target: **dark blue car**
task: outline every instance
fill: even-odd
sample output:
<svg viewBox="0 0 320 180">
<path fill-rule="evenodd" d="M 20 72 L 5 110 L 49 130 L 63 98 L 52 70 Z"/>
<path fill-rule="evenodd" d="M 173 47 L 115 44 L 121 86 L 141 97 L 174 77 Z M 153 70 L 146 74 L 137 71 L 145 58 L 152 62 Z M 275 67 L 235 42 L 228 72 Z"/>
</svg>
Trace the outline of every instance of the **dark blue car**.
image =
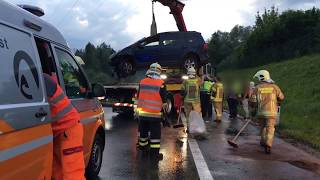
<svg viewBox="0 0 320 180">
<path fill-rule="evenodd" d="M 160 33 L 154 36 L 144 38 L 133 44 L 116 53 L 111 56 L 111 65 L 114 66 L 117 73 L 120 77 L 125 77 L 135 73 L 136 69 L 148 67 L 151 63 L 157 62 L 166 67 L 170 67 L 187 68 L 193 66 L 196 68 L 208 62 L 208 46 L 199 32 L 189 32 L 170 32 Z"/>
</svg>

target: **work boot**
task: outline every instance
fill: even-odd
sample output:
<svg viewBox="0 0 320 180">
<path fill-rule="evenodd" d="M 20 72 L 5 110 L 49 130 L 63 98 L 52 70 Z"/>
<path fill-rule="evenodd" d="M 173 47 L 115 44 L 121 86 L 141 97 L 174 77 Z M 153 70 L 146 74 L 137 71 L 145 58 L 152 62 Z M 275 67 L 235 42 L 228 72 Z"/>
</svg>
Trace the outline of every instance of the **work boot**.
<svg viewBox="0 0 320 180">
<path fill-rule="evenodd" d="M 214 122 L 219 123 L 221 123 L 221 120 L 214 120 Z"/>
<path fill-rule="evenodd" d="M 261 147 L 265 147 L 266 145 L 264 142 L 260 141 L 260 145 Z"/>
<path fill-rule="evenodd" d="M 155 157 L 155 161 L 156 160 L 160 161 L 163 160 L 163 154 L 162 153 L 158 153 Z"/>
<path fill-rule="evenodd" d="M 179 147 L 182 147 L 184 143 L 181 139 L 177 139 L 176 142 L 177 145 L 179 145 Z"/>
<path fill-rule="evenodd" d="M 267 154 L 271 154 L 271 147 L 267 145 L 265 145 L 265 153 Z"/>
<path fill-rule="evenodd" d="M 150 157 L 152 160 L 159 161 L 163 160 L 163 154 L 158 152 L 160 151 L 158 150 L 151 149 L 150 152 Z"/>
<path fill-rule="evenodd" d="M 148 154 L 148 153 L 150 149 L 149 145 L 144 146 L 138 145 L 138 149 L 140 150 L 142 154 Z"/>
</svg>

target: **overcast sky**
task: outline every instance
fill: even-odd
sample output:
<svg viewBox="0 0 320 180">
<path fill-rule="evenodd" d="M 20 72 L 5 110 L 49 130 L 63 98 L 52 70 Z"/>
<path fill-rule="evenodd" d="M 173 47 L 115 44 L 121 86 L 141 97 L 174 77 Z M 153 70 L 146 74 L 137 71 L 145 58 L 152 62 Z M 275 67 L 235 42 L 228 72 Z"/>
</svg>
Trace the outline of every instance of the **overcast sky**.
<svg viewBox="0 0 320 180">
<path fill-rule="evenodd" d="M 7 0 L 14 4 L 29 4 L 38 6 L 44 9 L 46 14 L 42 18 L 56 26 L 64 35 L 71 48 L 83 48 L 88 41 L 92 42 L 96 45 L 105 42 L 118 50 L 141 38 L 149 35 L 152 18 L 151 15 L 151 0 L 49 0 Z M 198 31 L 201 32 L 205 39 L 209 38 L 215 30 L 230 31 L 233 26 L 237 24 L 242 25 L 253 25 L 255 18 L 256 11 L 263 11 L 265 7 L 270 7 L 274 4 L 280 11 L 288 9 L 303 9 L 312 8 L 313 6 L 320 7 L 320 0 L 183 0 L 186 5 L 183 13 L 188 30 Z M 169 9 L 156 2 L 155 10 L 158 29 L 158 32 L 169 31 L 176 31 L 177 29 L 175 22 L 171 14 L 169 14 Z"/>
</svg>

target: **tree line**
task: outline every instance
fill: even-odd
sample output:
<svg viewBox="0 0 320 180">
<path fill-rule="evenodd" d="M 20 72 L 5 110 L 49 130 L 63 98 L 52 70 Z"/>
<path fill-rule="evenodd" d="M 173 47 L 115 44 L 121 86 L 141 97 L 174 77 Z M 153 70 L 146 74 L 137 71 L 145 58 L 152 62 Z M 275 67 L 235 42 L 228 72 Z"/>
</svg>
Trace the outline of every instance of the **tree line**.
<svg viewBox="0 0 320 180">
<path fill-rule="evenodd" d="M 314 8 L 307 10 L 290 10 L 280 13 L 274 6 L 269 9 L 265 9 L 263 13 L 257 12 L 255 25 L 246 27 L 237 25 L 229 32 L 224 32 L 218 31 L 213 33 L 211 37 L 208 41 L 210 62 L 214 64 L 219 71 L 232 68 L 245 68 L 258 66 L 266 64 L 285 60 L 296 57 L 302 56 L 307 54 L 320 52 L 320 9 Z M 80 49 L 76 50 L 75 54 L 83 59 L 85 63 L 84 68 L 91 81 L 106 84 L 110 84 L 114 83 L 118 80 L 112 76 L 113 69 L 109 64 L 110 60 L 109 57 L 116 51 L 110 46 L 105 43 L 95 46 L 89 42 L 84 49 Z"/>
<path fill-rule="evenodd" d="M 111 66 L 109 65 L 110 59 L 111 58 L 109 58 L 111 54 L 115 53 L 115 50 L 110 46 L 105 43 L 99 44 L 101 45 L 95 46 L 89 42 L 85 47 L 84 49 L 78 49 L 75 51 L 75 55 L 80 57 L 83 59 L 84 63 L 83 67 L 87 74 L 90 81 L 93 83 L 111 84 L 114 83 L 115 79 L 113 76 L 113 70 Z"/>
<path fill-rule="evenodd" d="M 212 34 L 212 36 L 209 40 L 209 49 L 210 61 L 221 70 L 229 68 L 242 68 L 253 67 L 275 62 L 286 60 L 294 57 L 298 57 L 306 54 L 315 53 L 320 51 L 320 9 L 314 8 L 307 10 L 290 10 L 280 13 L 274 6 L 269 9 L 265 9 L 264 13 L 257 12 L 255 24 L 252 26 L 245 27 L 237 25 L 229 32 L 224 32 L 218 31 Z"/>
</svg>

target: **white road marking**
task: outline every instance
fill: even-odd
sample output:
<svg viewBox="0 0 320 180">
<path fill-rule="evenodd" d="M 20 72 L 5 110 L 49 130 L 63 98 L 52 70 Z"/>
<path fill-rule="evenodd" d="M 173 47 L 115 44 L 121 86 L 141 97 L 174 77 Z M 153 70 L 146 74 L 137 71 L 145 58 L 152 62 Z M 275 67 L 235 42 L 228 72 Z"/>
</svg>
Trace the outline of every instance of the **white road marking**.
<svg viewBox="0 0 320 180">
<path fill-rule="evenodd" d="M 199 178 L 201 180 L 214 180 L 214 179 L 211 174 L 209 169 L 202 154 L 198 144 L 196 140 L 194 139 L 188 139 L 188 143 L 191 150 L 192 155 L 198 172 Z"/>
</svg>

